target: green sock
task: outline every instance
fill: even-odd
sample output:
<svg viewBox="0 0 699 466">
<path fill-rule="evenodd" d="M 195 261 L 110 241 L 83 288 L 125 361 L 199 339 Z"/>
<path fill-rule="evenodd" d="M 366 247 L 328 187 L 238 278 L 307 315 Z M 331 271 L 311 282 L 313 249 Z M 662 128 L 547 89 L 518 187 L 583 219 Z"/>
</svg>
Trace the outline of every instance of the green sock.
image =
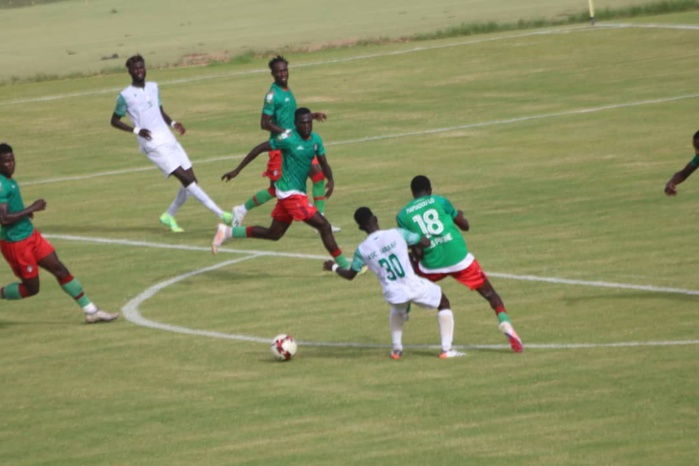
<svg viewBox="0 0 699 466">
<path fill-rule="evenodd" d="M 2 288 L 2 294 L 4 299 L 9 300 L 19 300 L 24 298 L 21 295 L 19 290 L 20 284 L 18 283 L 11 283 Z"/>
<path fill-rule="evenodd" d="M 325 198 L 325 181 L 324 179 L 318 182 L 314 182 L 312 185 L 312 189 L 313 201 L 315 206 L 319 212 L 324 213 L 326 199 Z"/>
<path fill-rule="evenodd" d="M 255 194 L 252 198 L 245 202 L 245 207 L 248 211 L 252 209 L 265 203 L 274 198 L 269 192 L 269 188 L 264 188 L 266 189 L 261 190 Z"/>
<path fill-rule="evenodd" d="M 243 226 L 239 226 L 237 227 L 233 227 L 232 230 L 232 237 L 235 238 L 246 238 L 247 236 L 247 227 Z"/>
<path fill-rule="evenodd" d="M 91 302 L 84 292 L 82 286 L 79 281 L 75 278 L 69 282 L 61 285 L 61 288 L 77 302 L 83 308 L 89 305 Z"/>
<path fill-rule="evenodd" d="M 497 316 L 499 323 L 507 322 L 511 322 L 510 321 L 509 317 L 506 312 L 502 311 L 498 313 L 497 312 Z"/>
<path fill-rule="evenodd" d="M 349 269 L 351 264 L 348 260 L 344 255 L 345 254 L 340 254 L 334 258 L 335 262 L 339 265 L 338 266 L 344 269 Z"/>
</svg>

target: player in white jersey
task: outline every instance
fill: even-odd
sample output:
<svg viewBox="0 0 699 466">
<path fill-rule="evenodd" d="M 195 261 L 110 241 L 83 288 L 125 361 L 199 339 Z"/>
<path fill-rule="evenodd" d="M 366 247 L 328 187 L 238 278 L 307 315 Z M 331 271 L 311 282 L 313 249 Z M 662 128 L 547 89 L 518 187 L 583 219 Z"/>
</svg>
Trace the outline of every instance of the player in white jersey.
<svg viewBox="0 0 699 466">
<path fill-rule="evenodd" d="M 171 131 L 170 127 L 176 130 L 182 136 L 186 131 L 182 124 L 171 119 L 163 110 L 157 83 L 145 81 L 146 73 L 145 63 L 142 56 L 136 55 L 127 59 L 126 66 L 132 79 L 132 84 L 121 91 L 117 99 L 117 104 L 111 119 L 111 125 L 118 129 L 134 133 L 137 137 L 141 151 L 168 177 L 172 175 L 180 181 L 182 185 L 170 207 L 159 218 L 160 223 L 174 232 L 183 232 L 175 220 L 176 213 L 189 197 L 193 196 L 225 223 L 231 225 L 233 217 L 231 212 L 224 212 L 199 186 L 190 161 L 186 153 Z M 127 114 L 134 126 L 129 126 L 120 120 Z"/>
<path fill-rule="evenodd" d="M 385 301 L 391 306 L 389 321 L 393 347 L 391 355 L 392 359 L 400 359 L 403 353 L 402 336 L 404 323 L 408 318 L 410 304 L 414 303 L 424 308 L 437 309 L 441 340 L 441 349 L 440 358 L 451 358 L 464 355 L 452 349 L 454 318 L 449 301 L 437 284 L 416 275 L 411 265 L 408 249 L 409 245 L 421 249 L 430 246 L 430 241 L 419 234 L 398 228 L 387 230 L 380 230 L 377 218 L 368 207 L 362 207 L 356 210 L 354 217 L 360 229 L 366 232 L 368 236 L 356 249 L 351 267 L 347 269 L 340 268 L 335 262 L 329 260 L 324 263 L 324 270 L 333 271 L 345 279 L 351 280 L 360 273 L 364 264 L 377 276 L 381 284 Z"/>
</svg>

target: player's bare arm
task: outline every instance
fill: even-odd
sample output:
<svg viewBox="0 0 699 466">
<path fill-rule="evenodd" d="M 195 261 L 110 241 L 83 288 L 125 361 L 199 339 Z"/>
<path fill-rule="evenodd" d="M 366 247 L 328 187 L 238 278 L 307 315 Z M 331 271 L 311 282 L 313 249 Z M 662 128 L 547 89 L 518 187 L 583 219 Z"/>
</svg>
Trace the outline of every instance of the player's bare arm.
<svg viewBox="0 0 699 466">
<path fill-rule="evenodd" d="M 241 171 L 252 161 L 260 154 L 264 152 L 268 152 L 272 149 L 269 141 L 265 141 L 252 149 L 239 164 L 235 169 L 226 173 L 221 177 L 222 181 L 226 181 L 227 182 L 234 178 L 238 176 Z"/>
<path fill-rule="evenodd" d="M 463 231 L 469 231 L 470 227 L 468 220 L 464 217 L 464 215 L 463 211 L 459 210 L 457 213 L 457 215 L 454 219 L 454 223 Z"/>
<path fill-rule="evenodd" d="M 262 113 L 260 123 L 261 129 L 277 134 L 282 134 L 288 130 L 277 125 L 272 122 L 272 116 Z"/>
<path fill-rule="evenodd" d="M 171 127 L 177 131 L 179 135 L 184 135 L 186 131 L 185 127 L 179 122 L 177 122 L 171 119 L 165 112 L 162 106 L 160 106 L 160 111 L 163 118 L 167 125 L 171 126 Z"/>
<path fill-rule="evenodd" d="M 670 196 L 674 196 L 677 194 L 677 190 L 676 186 L 684 181 L 698 168 L 690 163 L 688 163 L 683 169 L 675 173 L 667 183 L 666 183 L 664 191 L 666 195 Z"/>
<path fill-rule="evenodd" d="M 320 166 L 326 179 L 326 198 L 329 199 L 334 191 L 334 182 L 332 170 L 328 163 L 325 155 L 318 155 L 317 158 Z"/>
<path fill-rule="evenodd" d="M 128 125 L 122 121 L 120 116 L 114 113 L 111 118 L 111 126 L 123 131 L 134 133 L 136 128 Z M 149 130 L 144 128 L 139 128 L 138 136 L 142 137 L 147 140 L 151 140 L 151 135 Z"/>
<path fill-rule="evenodd" d="M 313 112 L 312 114 L 312 118 L 317 121 L 321 122 L 326 121 L 327 117 L 327 116 L 325 113 L 321 112 Z"/>
<path fill-rule="evenodd" d="M 10 213 L 8 211 L 8 204 L 4 203 L 0 204 L 0 225 L 10 225 L 26 217 L 31 217 L 34 212 L 46 210 L 46 201 L 43 199 L 39 199 L 21 211 Z"/>
<path fill-rule="evenodd" d="M 353 280 L 357 276 L 357 272 L 351 269 L 344 269 L 339 267 L 337 263 L 331 260 L 328 260 L 323 263 L 323 270 L 328 271 L 333 271 L 333 265 L 335 268 L 335 273 L 344 278 L 348 280 Z"/>
</svg>

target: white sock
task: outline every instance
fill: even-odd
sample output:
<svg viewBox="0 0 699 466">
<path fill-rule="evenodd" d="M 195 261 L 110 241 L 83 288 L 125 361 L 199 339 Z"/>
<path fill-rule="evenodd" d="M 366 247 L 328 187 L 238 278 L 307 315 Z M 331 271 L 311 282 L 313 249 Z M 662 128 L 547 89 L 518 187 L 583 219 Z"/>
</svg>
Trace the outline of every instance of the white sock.
<svg viewBox="0 0 699 466">
<path fill-rule="evenodd" d="M 94 314 L 99 309 L 93 303 L 89 303 L 89 304 L 83 307 L 83 312 L 84 310 L 85 314 Z"/>
<path fill-rule="evenodd" d="M 389 319 L 393 349 L 402 351 L 403 347 L 402 344 L 402 340 L 403 326 L 405 321 L 404 316 L 404 312 L 398 309 L 392 308 Z"/>
<path fill-rule="evenodd" d="M 442 351 L 448 351 L 452 349 L 454 326 L 454 317 L 451 309 L 445 309 L 439 311 L 437 315 L 439 324 Z"/>
<path fill-rule="evenodd" d="M 248 210 L 245 205 L 246 204 L 242 204 L 242 205 L 236 207 L 242 212 L 243 215 L 246 215 L 248 211 Z"/>
<path fill-rule="evenodd" d="M 201 203 L 214 213 L 220 218 L 221 218 L 223 214 L 223 210 L 219 208 L 213 200 L 200 188 L 196 182 L 192 182 L 189 186 L 185 187 L 189 194 L 193 196 Z"/>
<path fill-rule="evenodd" d="M 190 195 L 186 188 L 181 186 L 178 191 L 176 196 L 172 203 L 166 212 L 170 215 L 174 217 L 182 205 L 186 202 Z"/>
</svg>

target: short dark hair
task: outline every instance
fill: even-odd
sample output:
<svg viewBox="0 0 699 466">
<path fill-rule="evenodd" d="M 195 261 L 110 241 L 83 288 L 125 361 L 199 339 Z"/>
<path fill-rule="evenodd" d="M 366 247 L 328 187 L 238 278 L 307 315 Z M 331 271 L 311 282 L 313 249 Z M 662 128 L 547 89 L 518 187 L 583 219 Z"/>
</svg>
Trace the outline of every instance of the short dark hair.
<svg viewBox="0 0 699 466">
<path fill-rule="evenodd" d="M 131 65 L 138 62 L 141 62 L 145 64 L 145 60 L 139 53 L 128 58 L 125 64 L 126 68 L 130 68 Z"/>
<path fill-rule="evenodd" d="M 269 61 L 268 65 L 270 70 L 274 71 L 274 65 L 281 62 L 286 63 L 288 66 L 288 62 L 282 55 L 278 55 Z"/>
<path fill-rule="evenodd" d="M 426 176 L 422 175 L 418 175 L 413 178 L 410 185 L 412 193 L 425 192 L 431 189 L 431 182 Z"/>
<path fill-rule="evenodd" d="M 0 143 L 0 154 L 4 154 L 13 153 L 13 149 L 12 148 L 9 144 L 5 143 Z"/>
<path fill-rule="evenodd" d="M 356 210 L 354 214 L 354 218 L 357 224 L 361 227 L 366 226 L 370 220 L 374 215 L 371 210 L 367 207 L 361 207 Z"/>
<path fill-rule="evenodd" d="M 699 139 L 699 131 L 698 131 L 694 134 L 693 139 L 693 141 L 698 141 Z"/>
<path fill-rule="evenodd" d="M 301 107 L 296 110 L 294 116 L 296 121 L 300 116 L 313 113 L 308 108 L 304 107 Z"/>
</svg>

